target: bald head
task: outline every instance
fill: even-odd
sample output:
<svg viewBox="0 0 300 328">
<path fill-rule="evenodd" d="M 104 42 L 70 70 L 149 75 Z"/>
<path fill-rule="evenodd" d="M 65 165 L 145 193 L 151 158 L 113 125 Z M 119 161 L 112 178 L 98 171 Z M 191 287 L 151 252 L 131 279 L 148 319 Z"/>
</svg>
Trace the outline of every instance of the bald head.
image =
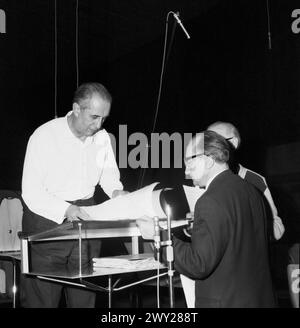
<svg viewBox="0 0 300 328">
<path fill-rule="evenodd" d="M 213 123 L 207 127 L 207 130 L 212 131 L 213 131 L 219 134 L 229 141 L 233 146 L 236 149 L 240 146 L 241 140 L 239 132 L 236 127 L 232 124 L 228 122 L 224 122 L 218 121 L 214 123 Z"/>
</svg>

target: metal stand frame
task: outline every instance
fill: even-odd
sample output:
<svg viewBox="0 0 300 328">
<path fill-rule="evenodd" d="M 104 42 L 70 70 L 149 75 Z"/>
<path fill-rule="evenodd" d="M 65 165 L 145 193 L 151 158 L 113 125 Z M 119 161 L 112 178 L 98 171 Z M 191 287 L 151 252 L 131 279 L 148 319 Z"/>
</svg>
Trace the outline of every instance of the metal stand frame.
<svg viewBox="0 0 300 328">
<path fill-rule="evenodd" d="M 13 284 L 12 288 L 13 304 L 13 309 L 17 307 L 19 291 L 18 282 L 17 284 L 19 273 L 18 267 L 21 259 L 21 255 L 20 252 L 0 252 L 0 260 L 3 261 L 8 261 L 12 263 L 13 269 Z"/>
<path fill-rule="evenodd" d="M 78 239 L 79 251 L 79 263 L 78 275 L 69 278 L 57 276 L 57 279 L 54 275 L 50 275 L 39 273 L 31 273 L 29 265 L 29 242 L 38 240 L 41 241 L 48 241 L 52 239 L 47 234 L 47 232 L 41 233 L 30 237 L 21 236 L 22 273 L 27 274 L 33 274 L 38 278 L 44 280 L 61 283 L 65 284 L 89 289 L 95 291 L 108 292 L 108 307 L 111 308 L 112 304 L 112 292 L 118 291 L 152 280 L 159 277 L 165 276 L 169 272 L 164 272 L 160 274 L 156 274 L 150 277 L 125 285 L 118 287 L 116 287 L 120 280 L 121 279 L 117 279 L 116 282 L 112 283 L 112 274 L 104 274 L 108 276 L 108 283 L 107 287 L 99 286 L 83 279 L 94 275 L 88 276 L 82 271 L 82 239 L 87 237 L 86 231 L 83 232 L 83 226 L 82 222 L 76 222 L 77 236 L 74 234 L 72 239 Z M 127 235 L 122 232 L 122 237 L 127 236 L 132 238 L 132 255 L 138 254 L 138 238 L 140 234 L 139 229 L 137 234 L 133 234 L 130 230 Z M 65 226 L 70 229 L 73 225 L 69 224 Z M 131 272 L 133 271 L 123 272 L 123 271 L 118 274 Z M 59 240 L 64 240 L 60 237 L 59 235 Z M 94 234 L 91 238 L 95 238 Z M 73 281 L 69 280 L 73 278 Z"/>
<path fill-rule="evenodd" d="M 166 249 L 166 253 L 168 266 L 168 270 L 167 272 L 168 276 L 169 294 L 170 308 L 174 308 L 174 291 L 173 278 L 175 270 L 174 269 L 174 255 L 173 244 L 171 236 L 171 216 L 169 207 L 167 205 L 167 227 L 168 239 L 165 241 L 161 241 L 160 238 L 160 233 L 159 220 L 156 216 L 154 219 L 154 243 L 156 250 L 156 251 L 159 256 L 160 247 L 165 245 Z"/>
</svg>

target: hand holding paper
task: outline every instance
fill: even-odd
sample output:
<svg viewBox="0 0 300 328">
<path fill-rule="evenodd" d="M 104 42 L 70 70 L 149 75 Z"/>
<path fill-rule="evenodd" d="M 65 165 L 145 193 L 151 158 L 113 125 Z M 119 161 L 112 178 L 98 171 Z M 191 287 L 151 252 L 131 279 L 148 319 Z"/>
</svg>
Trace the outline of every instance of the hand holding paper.
<svg viewBox="0 0 300 328">
<path fill-rule="evenodd" d="M 88 214 L 82 209 L 79 207 L 75 205 L 70 205 L 67 209 L 65 215 L 67 223 L 68 222 L 70 222 L 80 220 L 89 220 L 90 218 Z"/>
<path fill-rule="evenodd" d="M 151 217 L 157 216 L 161 218 L 165 217 L 165 214 L 162 209 L 159 199 L 160 194 L 162 190 L 157 190 L 153 191 L 158 182 L 157 182 L 136 191 L 115 197 L 100 204 L 99 205 L 82 207 L 83 210 L 87 212 L 90 216 L 92 220 L 122 220 L 127 219 L 133 220 L 141 218 L 145 215 Z"/>
<path fill-rule="evenodd" d="M 112 198 L 114 198 L 120 196 L 125 195 L 129 193 L 128 191 L 120 190 L 114 190 L 112 194 Z"/>
</svg>

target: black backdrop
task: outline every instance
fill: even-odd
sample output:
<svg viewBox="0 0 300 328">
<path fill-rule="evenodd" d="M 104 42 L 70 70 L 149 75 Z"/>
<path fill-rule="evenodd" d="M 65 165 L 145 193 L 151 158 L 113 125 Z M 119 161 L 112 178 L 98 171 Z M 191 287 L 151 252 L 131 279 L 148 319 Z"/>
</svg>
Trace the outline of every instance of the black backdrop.
<svg viewBox="0 0 300 328">
<path fill-rule="evenodd" d="M 114 98 L 111 116 L 105 127 L 117 137 L 119 124 L 128 124 L 128 134 L 139 131 L 149 135 L 152 126 L 159 84 L 166 14 L 170 10 L 180 10 L 181 17 L 192 38 L 188 41 L 178 26 L 165 74 L 156 132 L 194 132 L 203 130 L 207 125 L 216 120 L 230 121 L 239 127 L 243 140 L 239 155 L 245 165 L 265 174 L 265 152 L 268 147 L 293 142 L 300 141 L 300 34 L 293 33 L 291 26 L 295 18 L 291 17 L 292 11 L 299 6 L 298 1 L 269 0 L 272 38 L 272 50 L 268 48 L 267 25 L 267 1 L 262 0 L 192 1 L 187 5 L 185 1 L 166 2 L 146 1 L 79 1 L 78 14 L 78 42 L 79 82 L 98 81 L 107 86 Z M 0 7 L 6 14 L 6 34 L 0 34 L 1 171 L 0 188 L 20 190 L 23 161 L 28 138 L 35 128 L 54 117 L 54 46 L 55 38 L 54 1 L 38 0 L 1 0 Z M 76 86 L 76 1 L 57 1 L 57 114 L 62 117 L 71 107 L 72 94 Z M 173 169 L 147 169 L 144 183 L 155 180 L 173 181 L 183 179 L 183 170 Z M 123 181 L 130 191 L 136 187 L 139 170 L 121 169 Z"/>
</svg>

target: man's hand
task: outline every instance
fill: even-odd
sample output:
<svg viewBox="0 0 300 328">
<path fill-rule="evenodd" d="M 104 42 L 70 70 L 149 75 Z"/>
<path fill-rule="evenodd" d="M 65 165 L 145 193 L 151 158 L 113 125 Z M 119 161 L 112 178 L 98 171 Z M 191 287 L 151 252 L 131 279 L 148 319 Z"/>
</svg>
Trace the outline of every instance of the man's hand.
<svg viewBox="0 0 300 328">
<path fill-rule="evenodd" d="M 153 218 L 147 217 L 149 216 L 145 216 L 137 220 L 136 221 L 136 222 L 141 232 L 143 239 L 154 239 L 155 230 L 154 229 L 154 222 Z"/>
<path fill-rule="evenodd" d="M 125 195 L 129 193 L 128 191 L 120 190 L 114 190 L 112 194 L 112 198 L 114 198 L 118 196 Z"/>
<path fill-rule="evenodd" d="M 70 205 L 67 209 L 65 215 L 67 222 L 70 222 L 80 220 L 89 220 L 90 218 L 90 216 L 84 210 L 79 207 L 75 205 Z"/>
<path fill-rule="evenodd" d="M 281 238 L 285 231 L 285 228 L 282 221 L 280 217 L 276 216 L 274 216 L 273 219 L 273 226 L 274 236 L 276 240 L 279 240 Z"/>
</svg>

